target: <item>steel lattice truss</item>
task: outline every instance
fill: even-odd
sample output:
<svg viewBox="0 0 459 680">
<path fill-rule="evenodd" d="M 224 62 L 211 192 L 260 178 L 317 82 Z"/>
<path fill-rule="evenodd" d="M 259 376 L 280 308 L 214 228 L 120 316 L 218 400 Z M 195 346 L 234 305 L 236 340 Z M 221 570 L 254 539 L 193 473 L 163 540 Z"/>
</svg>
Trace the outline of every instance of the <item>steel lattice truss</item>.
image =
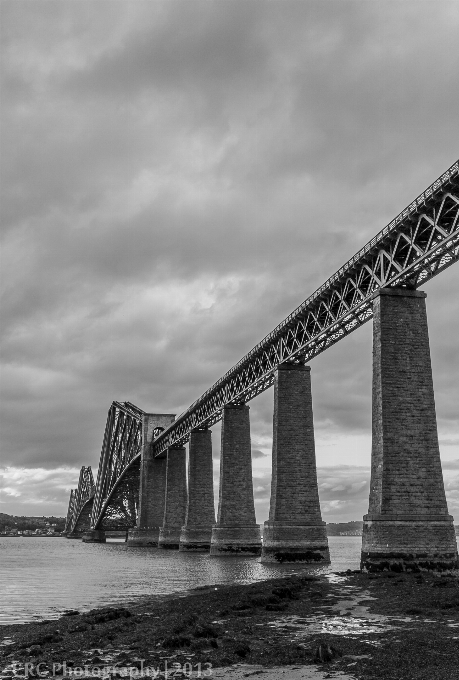
<svg viewBox="0 0 459 680">
<path fill-rule="evenodd" d="M 138 455 L 126 469 L 105 503 L 103 512 L 95 528 L 107 530 L 124 530 L 136 525 L 138 513 L 140 481 L 140 458 Z"/>
<path fill-rule="evenodd" d="M 142 439 L 142 419 L 143 411 L 129 402 L 113 402 L 109 410 L 106 425 L 101 453 L 91 520 L 91 527 L 112 529 L 135 525 L 138 501 L 139 487 L 139 470 Z"/>
<path fill-rule="evenodd" d="M 70 531 L 70 527 L 74 514 L 75 496 L 76 490 L 72 488 L 70 495 L 68 510 L 64 530 L 64 534 L 66 534 Z"/>
<path fill-rule="evenodd" d="M 85 467 L 83 466 L 80 471 L 79 483 L 77 488 L 71 491 L 65 529 L 65 534 L 70 534 L 75 531 L 81 515 L 87 503 L 93 500 L 95 488 L 91 466 Z"/>
<path fill-rule="evenodd" d="M 165 430 L 154 440 L 154 454 L 161 455 L 169 446 L 185 444 L 193 428 L 210 426 L 220 420 L 224 405 L 247 402 L 272 385 L 277 365 L 286 362 L 306 363 L 370 319 L 373 315 L 372 300 L 374 292 L 381 287 L 405 286 L 416 289 L 459 259 L 459 161 L 454 164 L 306 300 Z"/>
</svg>

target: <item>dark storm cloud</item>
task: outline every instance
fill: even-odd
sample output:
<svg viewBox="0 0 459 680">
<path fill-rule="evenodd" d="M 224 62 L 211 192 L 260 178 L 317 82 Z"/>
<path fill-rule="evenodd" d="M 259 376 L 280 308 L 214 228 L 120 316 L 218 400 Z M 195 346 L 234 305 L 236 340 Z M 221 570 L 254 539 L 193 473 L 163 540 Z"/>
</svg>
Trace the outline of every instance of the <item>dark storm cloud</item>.
<svg viewBox="0 0 459 680">
<path fill-rule="evenodd" d="M 59 516 L 64 514 L 63 509 L 68 503 L 70 489 L 75 486 L 75 479 L 78 479 L 79 469 L 64 467 L 57 467 L 53 469 L 36 468 L 32 469 L 11 468 L 0 474 L 0 478 L 2 482 L 2 494 L 0 504 L 0 512 L 21 516 L 34 515 L 45 515 L 52 514 Z"/>
<path fill-rule="evenodd" d="M 459 13 L 456 3 L 272 2 L 57 2 L 3 1 L 2 185 L 2 343 L 2 461 L 7 465 L 36 469 L 97 464 L 106 414 L 112 399 L 129 400 L 150 411 L 181 412 L 456 159 L 452 144 L 457 128 L 457 32 Z M 314 416 L 318 438 L 371 431 L 371 328 L 369 324 L 313 361 Z M 458 274 L 454 267 L 427 285 L 428 305 L 439 430 L 444 443 L 458 440 L 457 381 L 451 368 L 457 360 Z M 272 434 L 272 391 L 251 402 L 251 426 L 255 450 L 269 448 Z M 361 493 L 340 471 L 341 482 L 323 489 L 325 504 L 349 503 Z M 261 484 L 256 496 L 265 509 L 267 489 Z M 218 452 L 218 426 L 214 433 L 214 453 Z"/>
<path fill-rule="evenodd" d="M 267 454 L 260 450 L 255 448 L 252 448 L 252 458 L 265 458 Z"/>
</svg>

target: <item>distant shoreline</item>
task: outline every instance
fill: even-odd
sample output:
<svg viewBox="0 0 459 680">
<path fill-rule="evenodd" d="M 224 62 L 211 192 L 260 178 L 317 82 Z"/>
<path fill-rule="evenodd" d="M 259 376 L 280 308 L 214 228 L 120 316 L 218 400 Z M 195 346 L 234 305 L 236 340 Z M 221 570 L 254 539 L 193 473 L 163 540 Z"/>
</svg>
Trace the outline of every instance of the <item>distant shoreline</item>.
<svg viewBox="0 0 459 680">
<path fill-rule="evenodd" d="M 0 534 L 0 538 L 66 538 L 64 535 L 60 534 L 4 534 Z"/>
</svg>

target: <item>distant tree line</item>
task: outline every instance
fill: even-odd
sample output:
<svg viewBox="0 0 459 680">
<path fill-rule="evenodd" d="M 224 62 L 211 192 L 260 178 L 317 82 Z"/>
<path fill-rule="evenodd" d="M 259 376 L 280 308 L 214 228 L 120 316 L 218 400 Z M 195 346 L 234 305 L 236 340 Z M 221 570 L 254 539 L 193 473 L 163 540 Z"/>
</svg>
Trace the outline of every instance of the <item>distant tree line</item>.
<svg viewBox="0 0 459 680">
<path fill-rule="evenodd" d="M 335 536 L 339 535 L 344 532 L 355 531 L 362 531 L 363 527 L 363 521 L 353 521 L 345 523 L 328 523 L 326 526 L 327 535 L 331 536 Z M 455 532 L 459 537 L 459 525 L 455 525 Z"/>
<path fill-rule="evenodd" d="M 362 531 L 363 525 L 363 521 L 350 521 L 352 522 L 340 523 L 328 523 L 326 526 L 327 535 L 331 536 L 335 536 L 339 535 L 344 532 L 353 531 Z"/>
<path fill-rule="evenodd" d="M 6 527 L 17 529 L 18 531 L 44 529 L 47 523 L 51 525 L 55 524 L 55 532 L 62 532 L 65 527 L 65 518 L 52 516 L 44 517 L 46 516 L 40 517 L 14 516 L 3 513 L 0 513 L 0 531 L 4 531 Z"/>
<path fill-rule="evenodd" d="M 56 525 L 55 532 L 63 532 L 65 527 L 65 518 L 61 517 L 48 516 L 38 517 L 16 516 L 9 515 L 4 513 L 0 513 L 0 532 L 5 530 L 5 527 L 14 528 L 19 531 L 30 530 L 43 529 L 47 523 Z M 344 532 L 355 531 L 361 531 L 363 527 L 363 521 L 351 521 L 344 523 L 328 523 L 326 526 L 327 535 L 332 536 L 337 536 Z M 459 536 L 459 525 L 455 525 L 456 532 Z"/>
</svg>

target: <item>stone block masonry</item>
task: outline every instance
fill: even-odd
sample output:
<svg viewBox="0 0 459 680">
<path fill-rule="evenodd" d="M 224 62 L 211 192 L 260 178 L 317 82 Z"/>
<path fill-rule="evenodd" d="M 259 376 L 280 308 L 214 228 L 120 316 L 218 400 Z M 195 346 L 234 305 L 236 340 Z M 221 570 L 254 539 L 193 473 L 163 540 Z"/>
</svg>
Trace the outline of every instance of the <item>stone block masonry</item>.
<svg viewBox="0 0 459 680">
<path fill-rule="evenodd" d="M 92 529 L 94 530 L 89 530 L 83 534 L 82 538 L 82 542 L 87 543 L 106 543 L 106 535 L 104 530 L 96 529 Z"/>
<path fill-rule="evenodd" d="M 277 562 L 326 563 L 330 561 L 327 535 L 320 509 L 317 480 L 310 372 L 310 367 L 292 364 L 279 365 L 276 373 L 274 388 L 273 444 L 271 498 L 269 520 L 265 522 L 263 536 L 262 562 Z"/>
<path fill-rule="evenodd" d="M 185 447 L 180 447 L 176 448 L 168 448 L 167 455 L 166 486 L 164 513 L 164 521 L 159 533 L 158 547 L 173 549 L 178 549 L 182 527 L 185 521 L 187 502 L 186 457 L 186 452 Z"/>
<path fill-rule="evenodd" d="M 260 527 L 256 524 L 254 503 L 252 471 L 249 410 L 248 405 L 236 405 L 223 408 L 221 439 L 220 479 L 219 502 L 217 524 L 213 527 L 211 541 L 211 555 L 225 556 L 232 555 L 259 555 L 261 551 Z"/>
<path fill-rule="evenodd" d="M 142 424 L 142 444 L 140 478 L 139 511 L 137 526 L 129 530 L 127 541 L 128 545 L 145 546 L 157 546 L 159 538 L 159 530 L 163 523 L 164 515 L 166 472 L 166 458 L 154 458 L 151 446 L 155 429 L 160 427 L 164 429 L 175 420 L 175 414 L 144 414 Z"/>
<path fill-rule="evenodd" d="M 453 518 L 449 515 L 445 495 L 439 450 L 425 301 L 426 293 L 405 289 L 386 288 L 376 292 L 374 302 L 373 346 L 372 445 L 372 460 L 369 511 L 364 518 L 362 545 L 361 567 L 370 571 L 389 569 L 396 571 L 443 570 L 457 569 L 459 565 Z"/>
<path fill-rule="evenodd" d="M 189 444 L 188 479 L 188 500 L 185 523 L 180 536 L 180 551 L 206 552 L 210 550 L 212 527 L 215 523 L 212 450 L 211 431 L 206 429 L 191 430 Z"/>
</svg>

